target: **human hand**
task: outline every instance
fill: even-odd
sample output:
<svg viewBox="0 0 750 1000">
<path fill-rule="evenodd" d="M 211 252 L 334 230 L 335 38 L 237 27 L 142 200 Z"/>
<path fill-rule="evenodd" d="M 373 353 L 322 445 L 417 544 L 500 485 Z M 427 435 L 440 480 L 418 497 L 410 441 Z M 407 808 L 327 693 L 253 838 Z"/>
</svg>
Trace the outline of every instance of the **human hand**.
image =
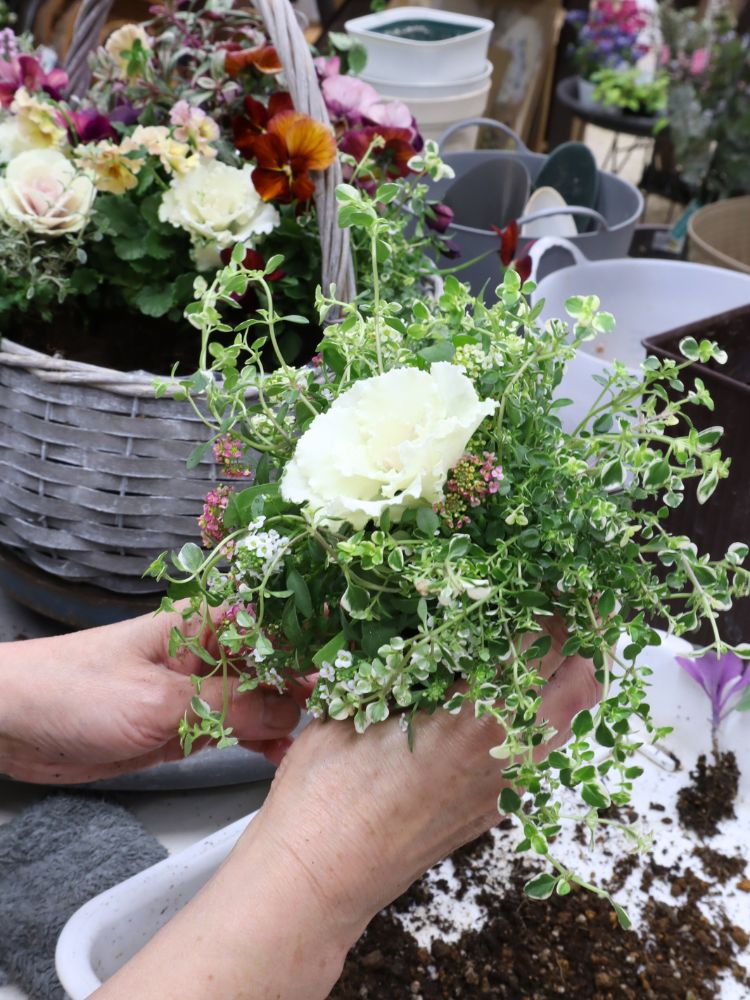
<svg viewBox="0 0 750 1000">
<path fill-rule="evenodd" d="M 500 763 L 489 756 L 489 750 L 503 741 L 503 731 L 493 717 L 475 718 L 470 703 L 456 716 L 443 712 L 415 718 L 414 749 L 411 753 L 396 719 L 372 727 L 363 735 L 357 735 L 350 725 L 314 723 L 308 727 L 282 762 L 266 805 L 245 834 L 249 841 L 271 835 L 282 854 L 299 859 L 318 894 L 324 917 L 348 947 L 376 912 L 401 893 L 431 865 L 498 822 L 497 799 L 502 786 Z M 592 663 L 579 657 L 564 658 L 560 650 L 567 636 L 560 627 L 552 627 L 553 646 L 542 662 L 541 674 L 549 680 L 543 691 L 540 717 L 547 719 L 557 733 L 536 751 L 539 760 L 569 739 L 571 721 L 578 712 L 593 705 L 599 696 Z"/>
<path fill-rule="evenodd" d="M 171 627 L 189 628 L 178 614 L 147 615 L 125 622 L 68 635 L 0 644 L 0 771 L 22 781 L 51 783 L 75 783 L 91 781 L 182 758 L 176 730 L 194 692 L 189 675 L 205 673 L 209 668 L 196 655 L 183 650 L 172 658 L 167 652 Z M 298 722 L 299 710 L 291 698 L 263 690 L 237 695 L 235 679 L 228 686 L 229 710 L 227 722 L 244 746 L 264 753 L 277 764 L 289 744 L 288 735 Z M 205 680 L 200 695 L 213 708 L 221 708 L 223 696 L 221 676 Z M 209 629 L 201 641 L 211 642 Z"/>
</svg>

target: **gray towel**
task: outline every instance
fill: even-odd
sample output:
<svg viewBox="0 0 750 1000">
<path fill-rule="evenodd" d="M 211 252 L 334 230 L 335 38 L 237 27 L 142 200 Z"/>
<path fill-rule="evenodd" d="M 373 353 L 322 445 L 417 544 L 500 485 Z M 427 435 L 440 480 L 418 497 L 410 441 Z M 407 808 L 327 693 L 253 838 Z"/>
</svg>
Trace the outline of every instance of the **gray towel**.
<svg viewBox="0 0 750 1000">
<path fill-rule="evenodd" d="M 56 793 L 25 810 L 7 824 L 0 826 L 0 983 L 4 975 L 35 1000 L 64 1000 L 65 995 L 55 973 L 54 954 L 58 936 L 69 917 L 89 899 L 167 856 L 167 850 L 123 807 L 94 795 Z"/>
</svg>

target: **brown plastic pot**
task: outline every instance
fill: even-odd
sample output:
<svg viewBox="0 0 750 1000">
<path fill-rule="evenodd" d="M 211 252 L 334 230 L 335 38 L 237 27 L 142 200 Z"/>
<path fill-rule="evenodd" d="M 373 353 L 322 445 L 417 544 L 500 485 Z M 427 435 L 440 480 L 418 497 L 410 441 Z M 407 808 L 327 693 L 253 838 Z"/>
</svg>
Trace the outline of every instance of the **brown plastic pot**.
<svg viewBox="0 0 750 1000">
<path fill-rule="evenodd" d="M 688 535 L 702 553 L 707 552 L 714 558 L 722 558 L 732 542 L 750 543 L 750 449 L 748 439 L 750 428 L 750 304 L 646 339 L 642 342 L 648 353 L 662 359 L 685 360 L 679 352 L 679 343 L 685 337 L 714 340 L 726 351 L 728 358 L 726 365 L 694 363 L 686 368 L 682 378 L 687 388 L 692 388 L 696 377 L 703 380 L 716 406 L 713 412 L 703 407 L 691 407 L 690 416 L 698 429 L 719 425 L 724 431 L 720 444 L 723 455 L 732 459 L 729 478 L 721 481 L 711 498 L 703 505 L 698 503 L 695 486 L 687 485 L 682 505 L 671 512 L 665 526 L 670 533 Z M 722 637 L 733 644 L 750 641 L 750 598 L 742 598 L 731 610 L 719 616 Z M 698 641 L 710 643 L 713 637 L 710 628 L 704 625 L 697 634 Z"/>
</svg>

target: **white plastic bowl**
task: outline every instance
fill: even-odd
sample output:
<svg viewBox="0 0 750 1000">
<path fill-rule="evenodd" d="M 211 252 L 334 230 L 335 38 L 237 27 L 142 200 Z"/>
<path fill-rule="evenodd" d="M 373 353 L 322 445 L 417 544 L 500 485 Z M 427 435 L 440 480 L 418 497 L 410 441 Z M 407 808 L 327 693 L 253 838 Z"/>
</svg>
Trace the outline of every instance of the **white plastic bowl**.
<svg viewBox="0 0 750 1000">
<path fill-rule="evenodd" d="M 399 99 L 411 104 L 412 100 L 459 97 L 480 89 L 492 76 L 493 66 L 491 60 L 485 60 L 482 70 L 464 79 L 447 82 L 440 79 L 432 79 L 415 83 L 376 78 L 369 71 L 368 66 L 360 77 L 375 88 L 382 97 L 389 99 Z"/>
<path fill-rule="evenodd" d="M 399 7 L 349 20 L 345 25 L 346 31 L 367 49 L 367 76 L 381 80 L 407 84 L 420 83 L 431 80 L 444 82 L 457 81 L 475 74 L 486 61 L 493 24 L 491 20 L 448 11 L 435 10 L 425 7 L 408 7 Z M 465 26 L 473 29 L 465 34 L 438 41 L 416 41 L 382 33 L 372 30 L 388 24 L 409 19 L 428 20 Z"/>
<path fill-rule="evenodd" d="M 602 309 L 614 313 L 616 330 L 586 343 L 569 366 L 557 391 L 559 397 L 572 398 L 574 402 L 559 412 L 566 429 L 572 429 L 583 419 L 602 389 L 593 377 L 606 371 L 615 358 L 636 372 L 646 353 L 641 343 L 643 339 L 750 303 L 750 277 L 730 270 L 679 261 L 623 258 L 600 261 L 590 261 L 556 271 L 541 280 L 533 296 L 533 301 L 546 300 L 539 320 L 566 319 L 565 300 L 574 295 L 598 295 Z"/>
</svg>

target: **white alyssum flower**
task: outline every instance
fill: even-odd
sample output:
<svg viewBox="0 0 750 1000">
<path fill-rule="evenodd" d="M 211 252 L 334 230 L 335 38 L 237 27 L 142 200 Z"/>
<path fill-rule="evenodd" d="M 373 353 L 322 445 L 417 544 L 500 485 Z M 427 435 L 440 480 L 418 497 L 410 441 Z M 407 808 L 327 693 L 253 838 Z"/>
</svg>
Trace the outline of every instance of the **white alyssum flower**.
<svg viewBox="0 0 750 1000">
<path fill-rule="evenodd" d="M 164 195 L 159 210 L 159 219 L 188 232 L 197 246 L 209 246 L 218 250 L 250 241 L 259 235 L 270 233 L 280 222 L 279 214 L 273 206 L 263 201 L 251 182 L 252 167 L 248 165 L 238 169 L 214 160 L 203 160 L 195 168 L 186 174 L 174 178 Z"/>
<path fill-rule="evenodd" d="M 87 175 L 76 170 L 75 166 L 56 149 L 47 148 L 30 150 L 19 154 L 9 164 L 4 178 L 0 179 L 0 217 L 14 229 L 51 236 L 80 231 L 86 224 L 96 193 L 94 185 Z"/>
<path fill-rule="evenodd" d="M 281 480 L 281 493 L 286 500 L 306 505 L 321 521 L 332 523 L 347 521 L 358 530 L 388 509 L 396 521 L 406 508 L 423 502 L 434 503 L 441 499 L 448 472 L 461 458 L 468 442 L 484 418 L 496 410 L 495 400 L 480 400 L 469 377 L 449 362 L 436 362 L 428 372 L 407 366 L 358 382 L 337 398 L 327 412 L 317 416 L 300 440 Z"/>
<path fill-rule="evenodd" d="M 282 556 L 288 540 L 286 536 L 280 535 L 274 528 L 267 531 L 262 530 L 266 518 L 260 517 L 249 524 L 247 533 L 236 542 L 233 560 L 236 569 L 240 575 L 252 579 L 262 579 L 266 574 L 279 572 L 283 563 Z"/>
</svg>

